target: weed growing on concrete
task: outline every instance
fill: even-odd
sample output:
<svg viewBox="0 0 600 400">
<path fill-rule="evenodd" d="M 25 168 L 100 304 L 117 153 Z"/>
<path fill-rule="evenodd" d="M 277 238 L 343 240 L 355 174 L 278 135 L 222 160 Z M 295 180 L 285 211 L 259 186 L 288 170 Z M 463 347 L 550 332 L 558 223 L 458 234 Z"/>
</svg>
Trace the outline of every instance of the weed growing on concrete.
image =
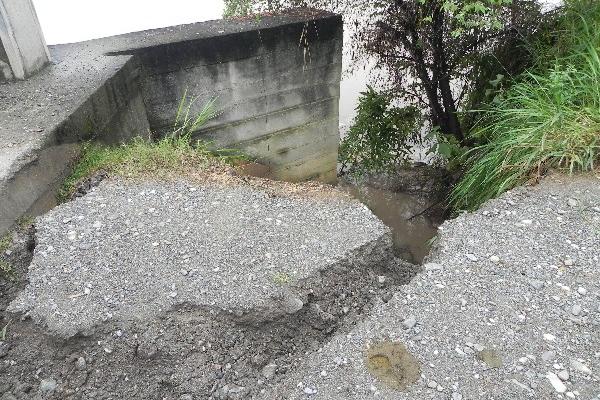
<svg viewBox="0 0 600 400">
<path fill-rule="evenodd" d="M 24 215 L 17 219 L 16 224 L 17 228 L 20 230 L 24 230 L 34 224 L 35 219 L 33 216 L 29 215 Z"/>
<path fill-rule="evenodd" d="M 98 172 L 103 171 L 109 174 L 129 178 L 150 177 L 160 179 L 180 176 L 216 166 L 222 166 L 227 163 L 237 161 L 244 158 L 236 151 L 230 149 L 222 150 L 211 150 L 208 143 L 198 140 L 193 140 L 192 135 L 208 121 L 216 116 L 214 99 L 205 104 L 198 113 L 191 111 L 198 98 L 188 97 L 187 91 L 181 100 L 171 132 L 161 139 L 152 141 L 139 137 L 129 143 L 118 146 L 108 146 L 96 143 L 87 143 L 83 145 L 79 161 L 63 185 L 58 195 L 59 201 L 65 201 L 70 198 L 78 183 Z"/>
</svg>

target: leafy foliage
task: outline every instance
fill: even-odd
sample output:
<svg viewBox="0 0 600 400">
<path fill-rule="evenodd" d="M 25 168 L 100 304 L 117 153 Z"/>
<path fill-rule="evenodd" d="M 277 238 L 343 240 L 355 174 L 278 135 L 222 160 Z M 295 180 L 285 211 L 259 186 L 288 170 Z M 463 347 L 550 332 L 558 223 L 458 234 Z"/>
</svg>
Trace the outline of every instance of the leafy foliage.
<svg viewBox="0 0 600 400">
<path fill-rule="evenodd" d="M 253 10 L 253 0 L 224 0 L 225 6 L 223 16 L 225 18 L 229 18 L 239 16 L 247 16 L 252 14 Z"/>
<path fill-rule="evenodd" d="M 409 141 L 416 138 L 419 126 L 420 114 L 412 107 L 400 108 L 392 105 L 393 100 L 391 96 L 379 93 L 369 86 L 366 92 L 361 93 L 355 119 L 347 135 L 341 143 L 339 155 L 339 160 L 342 165 L 342 173 L 347 167 L 353 172 L 377 172 L 392 168 L 405 160 L 409 154 L 411 146 Z"/>
<path fill-rule="evenodd" d="M 465 136 L 458 113 L 464 109 L 464 103 L 477 78 L 476 62 L 485 54 L 493 54 L 495 48 L 505 41 L 536 29 L 540 14 L 540 6 L 537 0 L 389 0 L 383 1 L 355 0 L 252 0 L 257 10 L 277 11 L 288 7 L 309 6 L 327 9 L 344 14 L 346 25 L 352 25 L 355 31 L 351 43 L 351 53 L 356 63 L 366 59 L 374 59 L 378 68 L 382 72 L 377 83 L 392 92 L 398 102 L 428 111 L 427 116 L 431 126 L 438 127 L 442 134 L 454 136 L 459 142 L 464 142 Z"/>
<path fill-rule="evenodd" d="M 456 208 L 474 209 L 487 200 L 531 179 L 536 179 L 550 168 L 564 169 L 569 172 L 588 171 L 595 168 L 600 157 L 600 4 L 590 0 L 571 1 L 562 20 L 560 47 L 554 53 L 559 55 L 551 61 L 549 66 L 524 74 L 497 102 L 487 109 L 473 134 L 475 139 L 485 143 L 470 151 L 466 160 L 467 172 L 452 193 L 451 200 Z M 570 47 L 570 51 L 565 51 L 565 42 Z"/>
</svg>

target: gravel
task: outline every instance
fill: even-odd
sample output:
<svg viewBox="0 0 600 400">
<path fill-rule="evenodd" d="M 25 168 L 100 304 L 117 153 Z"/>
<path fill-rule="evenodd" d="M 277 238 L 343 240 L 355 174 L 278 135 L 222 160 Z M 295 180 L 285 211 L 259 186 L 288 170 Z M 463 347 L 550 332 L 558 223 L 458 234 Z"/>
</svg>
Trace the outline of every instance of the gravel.
<svg viewBox="0 0 600 400">
<path fill-rule="evenodd" d="M 378 247 L 388 249 L 391 244 L 389 230 L 363 205 L 343 195 L 304 199 L 301 195 L 279 196 L 248 186 L 196 186 L 183 182 L 170 183 L 105 181 L 87 196 L 57 207 L 37 221 L 37 243 L 25 290 L 9 306 L 9 311 L 26 313 L 58 336 L 70 337 L 79 333 L 90 334 L 97 325 L 113 320 L 134 322 L 150 319 L 181 304 L 220 309 L 256 322 L 275 318 L 280 313 L 294 313 L 303 307 L 302 294 L 289 289 L 345 260 L 361 258 Z"/>
<path fill-rule="evenodd" d="M 596 177 L 556 177 L 545 179 L 539 186 L 517 189 L 489 202 L 477 212 L 463 215 L 443 225 L 435 248 L 424 269 L 410 284 L 401 288 L 389 302 L 379 304 L 370 315 L 349 332 L 338 334 L 317 352 L 307 356 L 295 372 L 288 374 L 283 382 L 270 388 L 260 398 L 305 399 L 304 387 L 314 389 L 311 399 L 562 399 L 570 398 L 595 399 L 600 395 L 600 220 L 600 183 Z M 419 380 L 402 393 L 392 390 L 368 372 L 365 362 L 367 348 L 385 340 L 401 342 L 420 363 L 421 375 Z"/>
</svg>

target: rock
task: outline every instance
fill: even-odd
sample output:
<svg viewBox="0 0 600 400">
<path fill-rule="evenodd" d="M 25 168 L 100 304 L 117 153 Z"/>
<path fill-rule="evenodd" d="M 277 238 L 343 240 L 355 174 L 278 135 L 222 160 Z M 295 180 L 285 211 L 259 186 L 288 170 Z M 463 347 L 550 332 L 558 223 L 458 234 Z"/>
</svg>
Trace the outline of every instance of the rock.
<svg viewBox="0 0 600 400">
<path fill-rule="evenodd" d="M 432 389 L 436 389 L 438 385 L 438 383 L 436 381 L 432 380 L 428 382 L 427 386 Z"/>
<path fill-rule="evenodd" d="M 491 256 L 489 259 L 490 261 L 494 263 L 498 263 L 500 262 L 500 258 L 497 256 Z"/>
<path fill-rule="evenodd" d="M 582 307 L 579 305 L 574 305 L 571 310 L 571 313 L 575 316 L 576 316 L 580 315 L 582 311 Z"/>
<path fill-rule="evenodd" d="M 8 353 L 10 349 L 10 345 L 6 342 L 0 342 L 0 358 L 2 358 L 9 354 Z"/>
<path fill-rule="evenodd" d="M 138 345 L 136 353 L 138 357 L 142 358 L 143 359 L 151 359 L 155 358 L 158 352 L 158 350 L 157 346 L 151 343 L 143 342 Z"/>
<path fill-rule="evenodd" d="M 435 263 L 428 263 L 424 265 L 425 271 L 430 272 L 432 272 L 442 270 L 442 265 Z"/>
<path fill-rule="evenodd" d="M 537 290 L 541 290 L 544 286 L 544 282 L 539 280 L 537 280 L 533 279 L 529 281 L 529 282 L 532 287 Z"/>
<path fill-rule="evenodd" d="M 546 377 L 550 382 L 556 392 L 561 393 L 565 393 L 567 390 L 567 388 L 561 380 L 557 375 L 551 372 L 546 373 Z"/>
<path fill-rule="evenodd" d="M 378 282 L 380 285 L 384 285 L 385 284 L 387 279 L 386 276 L 378 276 Z"/>
<path fill-rule="evenodd" d="M 193 396 L 190 394 L 184 394 L 178 398 L 180 399 L 178 400 L 193 400 Z"/>
<path fill-rule="evenodd" d="M 456 392 L 452 393 L 452 400 L 462 400 L 463 398 L 462 394 L 458 393 L 459 392 Z"/>
<path fill-rule="evenodd" d="M 592 373 L 591 369 L 581 362 L 577 360 L 571 360 L 571 367 L 575 370 L 582 373 L 587 375 L 591 375 Z"/>
<path fill-rule="evenodd" d="M 403 321 L 403 325 L 405 328 L 406 329 L 410 329 L 414 328 L 417 323 L 416 319 L 414 316 L 410 316 Z"/>
<path fill-rule="evenodd" d="M 46 379 L 43 379 L 40 383 L 39 387 L 39 391 L 44 394 L 49 394 L 53 393 L 56 389 L 57 387 L 57 383 L 54 379 L 50 378 Z"/>
<path fill-rule="evenodd" d="M 313 395 L 317 393 L 317 390 L 315 388 L 307 387 L 305 388 L 304 389 L 304 393 L 307 395 Z"/>
<path fill-rule="evenodd" d="M 227 385 L 226 386 L 226 390 L 227 394 L 238 394 L 246 392 L 246 388 L 245 387 L 234 384 L 229 384 Z"/>
<path fill-rule="evenodd" d="M 302 300 L 295 296 L 290 295 L 285 297 L 282 304 L 283 308 L 287 314 L 294 314 L 301 310 L 304 306 L 304 302 Z"/>
<path fill-rule="evenodd" d="M 571 207 L 576 207 L 579 203 L 576 199 L 570 198 L 567 200 L 567 204 Z"/>
<path fill-rule="evenodd" d="M 572 259 L 568 258 L 563 261 L 563 262 L 565 266 L 571 266 L 575 263 L 574 262 Z"/>
<path fill-rule="evenodd" d="M 555 356 L 555 352 L 551 351 L 544 351 L 541 356 L 542 360 L 546 361 L 547 362 L 553 360 Z"/>
<path fill-rule="evenodd" d="M 269 364 L 268 364 L 262 368 L 261 372 L 264 378 L 269 379 L 271 379 L 275 374 L 277 369 L 277 365 L 272 363 L 271 363 Z"/>
<path fill-rule="evenodd" d="M 587 294 L 587 290 L 585 288 L 581 287 L 579 287 L 577 291 L 579 294 L 583 296 Z"/>
<path fill-rule="evenodd" d="M 86 361 L 84 357 L 80 357 L 76 360 L 75 364 L 77 369 L 81 371 L 86 369 Z"/>
<path fill-rule="evenodd" d="M 474 262 L 478 261 L 478 259 L 474 254 L 468 253 L 470 254 L 466 254 L 466 256 L 470 261 Z"/>
<path fill-rule="evenodd" d="M 570 377 L 569 372 L 566 370 L 562 370 L 556 374 L 562 381 L 568 381 Z"/>
</svg>

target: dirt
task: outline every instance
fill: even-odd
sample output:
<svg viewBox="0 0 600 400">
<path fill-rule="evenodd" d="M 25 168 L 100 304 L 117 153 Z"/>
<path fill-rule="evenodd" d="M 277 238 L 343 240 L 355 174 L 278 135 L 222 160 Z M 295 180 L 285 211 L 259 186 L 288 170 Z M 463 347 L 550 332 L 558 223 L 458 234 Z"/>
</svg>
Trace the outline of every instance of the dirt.
<svg viewBox="0 0 600 400">
<path fill-rule="evenodd" d="M 8 324 L 6 338 L 0 345 L 0 399 L 228 399 L 251 398 L 280 381 L 307 355 L 318 350 L 333 334 L 347 331 L 366 315 L 376 302 L 387 302 L 399 286 L 408 283 L 417 271 L 415 266 L 397 260 L 388 265 L 375 266 L 369 269 L 357 268 L 342 276 L 335 271 L 322 273 L 322 284 L 310 297 L 308 303 L 298 312 L 258 326 L 221 310 L 186 306 L 164 312 L 159 318 L 131 326 L 125 330 L 116 323 L 105 323 L 90 337 L 77 336 L 67 340 L 60 340 L 49 335 L 25 316 L 0 312 L 0 328 Z M 2 311 L 22 288 L 34 246 L 34 228 L 30 226 L 17 231 L 7 255 L 2 256 L 14 267 L 12 280 L 0 277 L 0 306 Z M 384 284 L 377 278 L 383 275 L 388 277 Z"/>
<path fill-rule="evenodd" d="M 403 391 L 408 387 L 418 381 L 421 375 L 421 369 L 418 361 L 413 355 L 409 353 L 404 345 L 397 342 L 385 341 L 371 345 L 367 351 L 366 360 L 367 368 L 372 375 L 389 387 L 396 390 Z"/>
</svg>

